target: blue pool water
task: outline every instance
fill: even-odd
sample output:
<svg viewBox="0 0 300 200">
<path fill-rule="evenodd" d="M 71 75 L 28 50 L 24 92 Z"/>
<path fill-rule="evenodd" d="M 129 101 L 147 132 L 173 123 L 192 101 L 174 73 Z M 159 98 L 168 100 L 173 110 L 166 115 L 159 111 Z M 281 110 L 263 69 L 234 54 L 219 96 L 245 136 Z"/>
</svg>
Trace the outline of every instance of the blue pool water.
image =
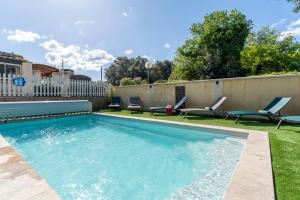
<svg viewBox="0 0 300 200">
<path fill-rule="evenodd" d="M 0 125 L 0 132 L 8 141 L 57 192 L 65 200 L 90 200 L 149 200 L 180 199 L 207 199 L 212 200 L 222 199 L 237 162 L 245 140 L 225 134 L 221 134 L 207 129 L 199 129 L 142 121 L 95 115 L 83 115 L 81 116 L 9 123 Z"/>
</svg>

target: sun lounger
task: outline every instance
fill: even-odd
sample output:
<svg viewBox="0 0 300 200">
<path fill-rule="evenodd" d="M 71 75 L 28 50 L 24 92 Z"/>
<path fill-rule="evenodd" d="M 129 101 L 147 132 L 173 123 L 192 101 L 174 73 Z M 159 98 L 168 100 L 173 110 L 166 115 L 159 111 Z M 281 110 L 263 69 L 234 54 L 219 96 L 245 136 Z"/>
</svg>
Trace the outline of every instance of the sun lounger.
<svg viewBox="0 0 300 200">
<path fill-rule="evenodd" d="M 112 97 L 112 101 L 110 105 L 108 105 L 108 108 L 111 109 L 120 109 L 121 107 L 120 103 L 121 105 L 121 97 Z"/>
<path fill-rule="evenodd" d="M 247 111 L 230 111 L 226 112 L 227 114 L 226 119 L 231 116 L 235 116 L 237 117 L 235 123 L 237 123 L 240 117 L 245 115 L 246 116 L 254 115 L 261 116 L 265 116 L 269 118 L 271 120 L 277 117 L 280 117 L 280 112 L 282 108 L 288 104 L 288 102 L 293 98 L 289 97 L 276 97 L 271 103 L 262 110 L 258 110 L 257 112 Z"/>
<path fill-rule="evenodd" d="M 177 111 L 188 99 L 189 98 L 185 96 L 178 102 L 177 103 L 172 110 L 173 112 L 177 112 Z M 166 106 L 164 107 L 150 107 L 151 116 L 152 114 L 153 116 L 153 112 L 161 112 L 165 111 L 166 107 Z"/>
<path fill-rule="evenodd" d="M 203 112 L 210 112 L 214 114 L 216 114 L 217 109 L 222 105 L 227 98 L 228 97 L 223 96 L 221 97 L 219 97 L 211 106 L 202 108 L 192 108 L 180 109 L 181 113 L 180 114 L 181 116 L 184 112 L 184 117 L 182 118 L 186 118 L 189 113 L 205 111 Z"/>
<path fill-rule="evenodd" d="M 139 97 L 130 97 L 130 102 L 128 108 L 128 110 L 130 110 L 132 114 L 132 111 L 137 111 L 141 112 L 141 102 Z"/>
<path fill-rule="evenodd" d="M 299 123 L 300 125 L 300 116 L 284 116 L 286 117 L 281 117 L 279 118 L 279 122 L 276 128 L 279 129 L 281 125 L 283 122 L 290 123 Z"/>
</svg>

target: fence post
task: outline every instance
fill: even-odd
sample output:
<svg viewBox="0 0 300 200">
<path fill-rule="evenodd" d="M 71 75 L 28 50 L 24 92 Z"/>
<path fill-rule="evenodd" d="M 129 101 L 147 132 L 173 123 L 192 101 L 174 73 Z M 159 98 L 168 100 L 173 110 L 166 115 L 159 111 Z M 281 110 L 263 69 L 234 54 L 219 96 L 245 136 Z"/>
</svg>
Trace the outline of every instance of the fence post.
<svg viewBox="0 0 300 200">
<path fill-rule="evenodd" d="M 6 79 L 6 75 L 4 72 L 3 76 L 3 80 L 2 78 L 3 82 L 3 96 L 6 96 L 7 94 L 7 89 L 6 84 L 7 86 L 6 82 L 7 80 Z"/>
<path fill-rule="evenodd" d="M 32 76 L 31 79 L 26 80 L 25 87 L 26 85 L 26 95 L 29 96 L 34 96 L 34 79 Z"/>
</svg>

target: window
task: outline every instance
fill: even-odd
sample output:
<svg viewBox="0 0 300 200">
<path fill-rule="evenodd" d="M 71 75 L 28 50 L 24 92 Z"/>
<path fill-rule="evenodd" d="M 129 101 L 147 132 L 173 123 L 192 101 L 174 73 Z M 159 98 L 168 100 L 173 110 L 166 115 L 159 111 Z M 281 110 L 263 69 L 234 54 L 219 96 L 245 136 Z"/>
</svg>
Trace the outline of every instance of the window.
<svg viewBox="0 0 300 200">
<path fill-rule="evenodd" d="M 19 74 L 19 67 L 17 66 L 6 65 L 6 73 L 9 74 Z"/>
<path fill-rule="evenodd" d="M 20 68 L 19 66 L 15 66 L 6 64 L 0 64 L 0 74 L 5 74 L 3 73 L 10 74 L 15 74 L 19 75 L 20 73 Z"/>
<path fill-rule="evenodd" d="M 0 75 L 4 73 L 5 73 L 5 68 L 3 64 L 0 64 Z"/>
</svg>

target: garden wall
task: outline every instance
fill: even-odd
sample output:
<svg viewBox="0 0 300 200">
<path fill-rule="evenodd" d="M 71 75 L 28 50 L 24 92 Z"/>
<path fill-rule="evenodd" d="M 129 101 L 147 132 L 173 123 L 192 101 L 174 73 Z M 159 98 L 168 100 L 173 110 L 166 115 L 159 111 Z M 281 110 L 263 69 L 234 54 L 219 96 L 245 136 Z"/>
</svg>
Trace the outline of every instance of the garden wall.
<svg viewBox="0 0 300 200">
<path fill-rule="evenodd" d="M 159 84 L 115 87 L 114 96 L 120 96 L 122 99 L 122 107 L 127 108 L 130 96 L 138 96 L 141 98 L 143 109 L 146 110 L 151 106 L 164 106 L 168 104 L 175 105 L 175 87 L 180 86 L 185 86 L 185 94 L 189 99 L 185 107 L 202 107 L 209 106 L 212 102 L 214 100 L 220 96 L 227 96 L 228 98 L 220 111 L 237 110 L 256 110 L 264 108 L 275 96 L 289 96 L 293 97 L 292 101 L 285 108 L 282 112 L 283 115 L 291 115 L 300 114 L 300 75 L 276 75 L 274 76 L 263 76 L 239 78 L 220 79 L 212 80 L 203 80 L 184 82 Z"/>
</svg>

